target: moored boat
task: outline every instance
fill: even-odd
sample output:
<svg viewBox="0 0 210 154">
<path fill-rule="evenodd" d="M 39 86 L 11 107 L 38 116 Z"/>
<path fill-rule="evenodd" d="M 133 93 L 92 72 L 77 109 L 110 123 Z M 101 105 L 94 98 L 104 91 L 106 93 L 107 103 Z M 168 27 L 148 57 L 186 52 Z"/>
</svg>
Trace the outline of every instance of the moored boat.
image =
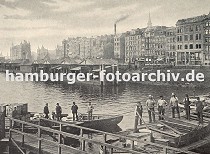
<svg viewBox="0 0 210 154">
<path fill-rule="evenodd" d="M 122 121 L 123 117 L 122 115 L 114 115 L 98 114 L 93 114 L 92 119 L 90 120 L 88 120 L 88 115 L 86 114 L 81 114 L 79 117 L 79 121 L 75 123 L 76 125 L 85 127 L 94 129 L 99 130 L 106 130 L 106 128 L 109 128 L 110 131 L 110 128 L 113 128 L 117 126 L 117 124 L 118 124 Z M 72 120 L 67 118 L 65 121 L 68 122 L 72 123 Z"/>
</svg>

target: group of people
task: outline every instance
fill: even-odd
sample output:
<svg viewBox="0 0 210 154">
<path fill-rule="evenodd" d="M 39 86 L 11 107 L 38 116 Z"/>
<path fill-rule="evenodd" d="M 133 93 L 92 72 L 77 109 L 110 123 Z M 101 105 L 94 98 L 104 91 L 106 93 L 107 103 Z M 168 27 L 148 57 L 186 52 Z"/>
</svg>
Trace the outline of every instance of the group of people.
<svg viewBox="0 0 210 154">
<path fill-rule="evenodd" d="M 170 108 L 171 108 L 172 116 L 172 118 L 175 118 L 175 113 L 177 113 L 178 118 L 180 118 L 180 114 L 179 101 L 177 96 L 173 93 L 172 94 L 168 104 L 162 95 L 160 97 L 157 102 L 155 100 L 152 95 L 149 95 L 149 97 L 147 101 L 146 100 L 146 105 L 148 112 L 149 120 L 150 124 L 151 122 L 155 122 L 155 117 L 156 113 L 159 117 L 159 120 L 163 120 L 165 116 L 165 111 Z M 197 99 L 195 103 L 197 115 L 197 117 L 199 124 L 202 124 L 203 122 L 203 111 L 204 105 L 202 101 L 201 102 L 199 97 L 197 97 Z M 188 94 L 185 94 L 185 97 L 183 101 L 185 113 L 186 113 L 186 119 L 190 120 L 190 105 L 191 103 Z M 139 116 L 139 121 L 140 125 L 142 123 L 142 119 L 141 119 L 143 111 L 142 103 L 140 102 L 138 102 L 136 106 L 135 112 L 136 116 Z M 158 113 L 155 112 L 155 108 L 156 104 L 157 106 Z"/>
<path fill-rule="evenodd" d="M 52 112 L 52 119 L 58 118 L 56 119 L 59 121 L 60 121 L 62 117 L 62 109 L 60 105 L 59 104 L 58 102 L 56 105 L 55 111 L 57 112 Z M 77 121 L 79 120 L 78 115 L 78 107 L 74 101 L 72 107 L 71 105 L 71 110 L 73 118 L 73 121 Z M 88 109 L 88 120 L 92 120 L 92 115 L 94 107 L 93 106 L 91 103 L 92 102 L 89 102 Z M 48 103 L 47 102 L 44 108 L 44 110 L 45 118 L 49 119 L 49 115 L 50 111 L 49 113 Z"/>
</svg>

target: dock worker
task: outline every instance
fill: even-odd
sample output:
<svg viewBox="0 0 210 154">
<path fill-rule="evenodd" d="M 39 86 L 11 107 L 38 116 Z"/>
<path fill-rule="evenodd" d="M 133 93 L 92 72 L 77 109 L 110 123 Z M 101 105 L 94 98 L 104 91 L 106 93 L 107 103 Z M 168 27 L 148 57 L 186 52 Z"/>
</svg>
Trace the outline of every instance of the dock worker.
<svg viewBox="0 0 210 154">
<path fill-rule="evenodd" d="M 15 119 L 19 119 L 19 115 L 17 109 L 17 107 L 14 107 L 14 110 L 12 112 L 12 117 Z M 17 127 L 17 123 L 15 121 L 13 124 L 13 128 Z"/>
<path fill-rule="evenodd" d="M 61 119 L 62 108 L 61 107 L 58 102 L 56 105 L 56 110 L 57 120 L 60 121 Z"/>
<path fill-rule="evenodd" d="M 88 109 L 88 120 L 92 120 L 92 115 L 94 107 L 93 106 L 91 103 L 92 102 L 89 102 Z"/>
<path fill-rule="evenodd" d="M 179 106 L 178 105 L 178 100 L 177 96 L 173 93 L 172 93 L 169 104 L 170 104 L 172 111 L 172 118 L 175 118 L 175 109 L 177 112 L 178 118 L 180 118 Z"/>
<path fill-rule="evenodd" d="M 191 102 L 190 102 L 188 94 L 185 94 L 185 97 L 183 101 L 186 114 L 186 119 L 189 120 L 190 120 L 190 106 Z"/>
<path fill-rule="evenodd" d="M 48 104 L 47 102 L 44 108 L 44 112 L 46 120 L 47 119 L 49 119 L 49 111 Z"/>
<path fill-rule="evenodd" d="M 160 96 L 160 98 L 157 103 L 159 115 L 159 120 L 164 120 L 163 115 L 164 117 L 166 106 L 167 106 L 167 102 L 163 99 L 163 96 Z"/>
<path fill-rule="evenodd" d="M 203 102 L 201 102 L 199 97 L 198 96 L 196 103 L 195 101 L 197 115 L 199 125 L 200 124 L 204 123 L 203 122 L 203 109 L 204 107 Z"/>
<path fill-rule="evenodd" d="M 76 117 L 76 121 L 78 121 L 78 117 L 77 110 L 78 112 L 78 107 L 75 103 L 74 101 L 73 104 L 71 108 L 72 113 L 73 117 L 73 121 L 75 121 L 75 117 Z"/>
<path fill-rule="evenodd" d="M 142 118 L 143 108 L 141 102 L 139 102 L 141 101 L 137 102 L 135 110 L 135 114 L 138 118 L 138 122 L 137 120 L 138 123 L 136 123 L 141 125 L 142 123 Z"/>
<path fill-rule="evenodd" d="M 149 121 L 151 124 L 152 121 L 155 122 L 155 112 L 154 114 L 155 101 L 152 96 L 153 95 L 149 95 L 149 97 L 147 101 L 146 102 L 147 109 L 148 109 Z"/>
</svg>

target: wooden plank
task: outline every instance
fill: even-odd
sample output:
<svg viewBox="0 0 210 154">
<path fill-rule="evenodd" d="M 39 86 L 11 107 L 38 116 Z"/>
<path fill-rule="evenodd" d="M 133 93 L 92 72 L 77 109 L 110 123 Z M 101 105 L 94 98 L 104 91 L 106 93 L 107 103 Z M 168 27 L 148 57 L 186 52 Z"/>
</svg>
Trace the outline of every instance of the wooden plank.
<svg viewBox="0 0 210 154">
<path fill-rule="evenodd" d="M 166 124 L 161 121 L 159 121 L 160 123 L 171 130 L 180 135 L 182 134 L 184 134 L 179 131 L 173 128 Z"/>
<path fill-rule="evenodd" d="M 192 130 L 198 126 L 194 127 L 192 127 L 186 124 L 178 123 L 171 121 L 161 121 L 163 122 L 174 125 L 177 125 L 177 127 L 180 127 L 181 126 L 186 128 Z M 174 126 L 174 127 L 175 127 L 176 126 Z"/>
<path fill-rule="evenodd" d="M 150 126 L 149 129 L 151 130 L 159 133 L 165 135 L 172 137 L 179 137 L 181 135 L 174 134 L 164 131 L 162 131 L 158 129 L 154 128 Z"/>
</svg>

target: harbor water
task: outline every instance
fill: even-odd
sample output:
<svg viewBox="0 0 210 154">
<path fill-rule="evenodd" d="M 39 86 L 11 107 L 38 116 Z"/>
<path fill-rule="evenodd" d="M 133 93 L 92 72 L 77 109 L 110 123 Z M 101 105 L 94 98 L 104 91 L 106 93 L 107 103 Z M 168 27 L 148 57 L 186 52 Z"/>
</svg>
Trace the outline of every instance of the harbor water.
<svg viewBox="0 0 210 154">
<path fill-rule="evenodd" d="M 122 130 L 133 128 L 134 122 L 134 112 L 136 101 L 141 101 L 143 105 L 144 111 L 143 117 L 147 120 L 147 113 L 145 103 L 149 95 L 153 95 L 155 100 L 157 100 L 161 94 L 168 103 L 172 92 L 178 96 L 179 100 L 183 100 L 185 93 L 187 93 L 190 95 L 194 95 L 205 94 L 210 92 L 210 88 L 202 89 L 196 89 L 188 87 L 169 86 L 153 85 L 148 85 L 132 83 L 122 83 L 117 86 L 106 86 L 102 88 L 99 86 L 80 84 L 75 84 L 71 85 L 59 83 L 33 82 L 17 82 L 13 81 L 13 82 L 5 80 L 5 74 L 1 72 L 0 77 L 0 104 L 5 103 L 9 104 L 16 103 L 28 103 L 28 107 L 29 111 L 34 112 L 42 113 L 45 103 L 48 103 L 50 112 L 56 111 L 55 110 L 56 103 L 60 103 L 63 113 L 68 113 L 71 115 L 70 109 L 73 101 L 78 105 L 80 113 L 87 113 L 87 101 L 91 101 L 94 106 L 94 113 L 103 114 L 121 114 L 125 116 L 122 121 L 119 125 Z"/>
</svg>

